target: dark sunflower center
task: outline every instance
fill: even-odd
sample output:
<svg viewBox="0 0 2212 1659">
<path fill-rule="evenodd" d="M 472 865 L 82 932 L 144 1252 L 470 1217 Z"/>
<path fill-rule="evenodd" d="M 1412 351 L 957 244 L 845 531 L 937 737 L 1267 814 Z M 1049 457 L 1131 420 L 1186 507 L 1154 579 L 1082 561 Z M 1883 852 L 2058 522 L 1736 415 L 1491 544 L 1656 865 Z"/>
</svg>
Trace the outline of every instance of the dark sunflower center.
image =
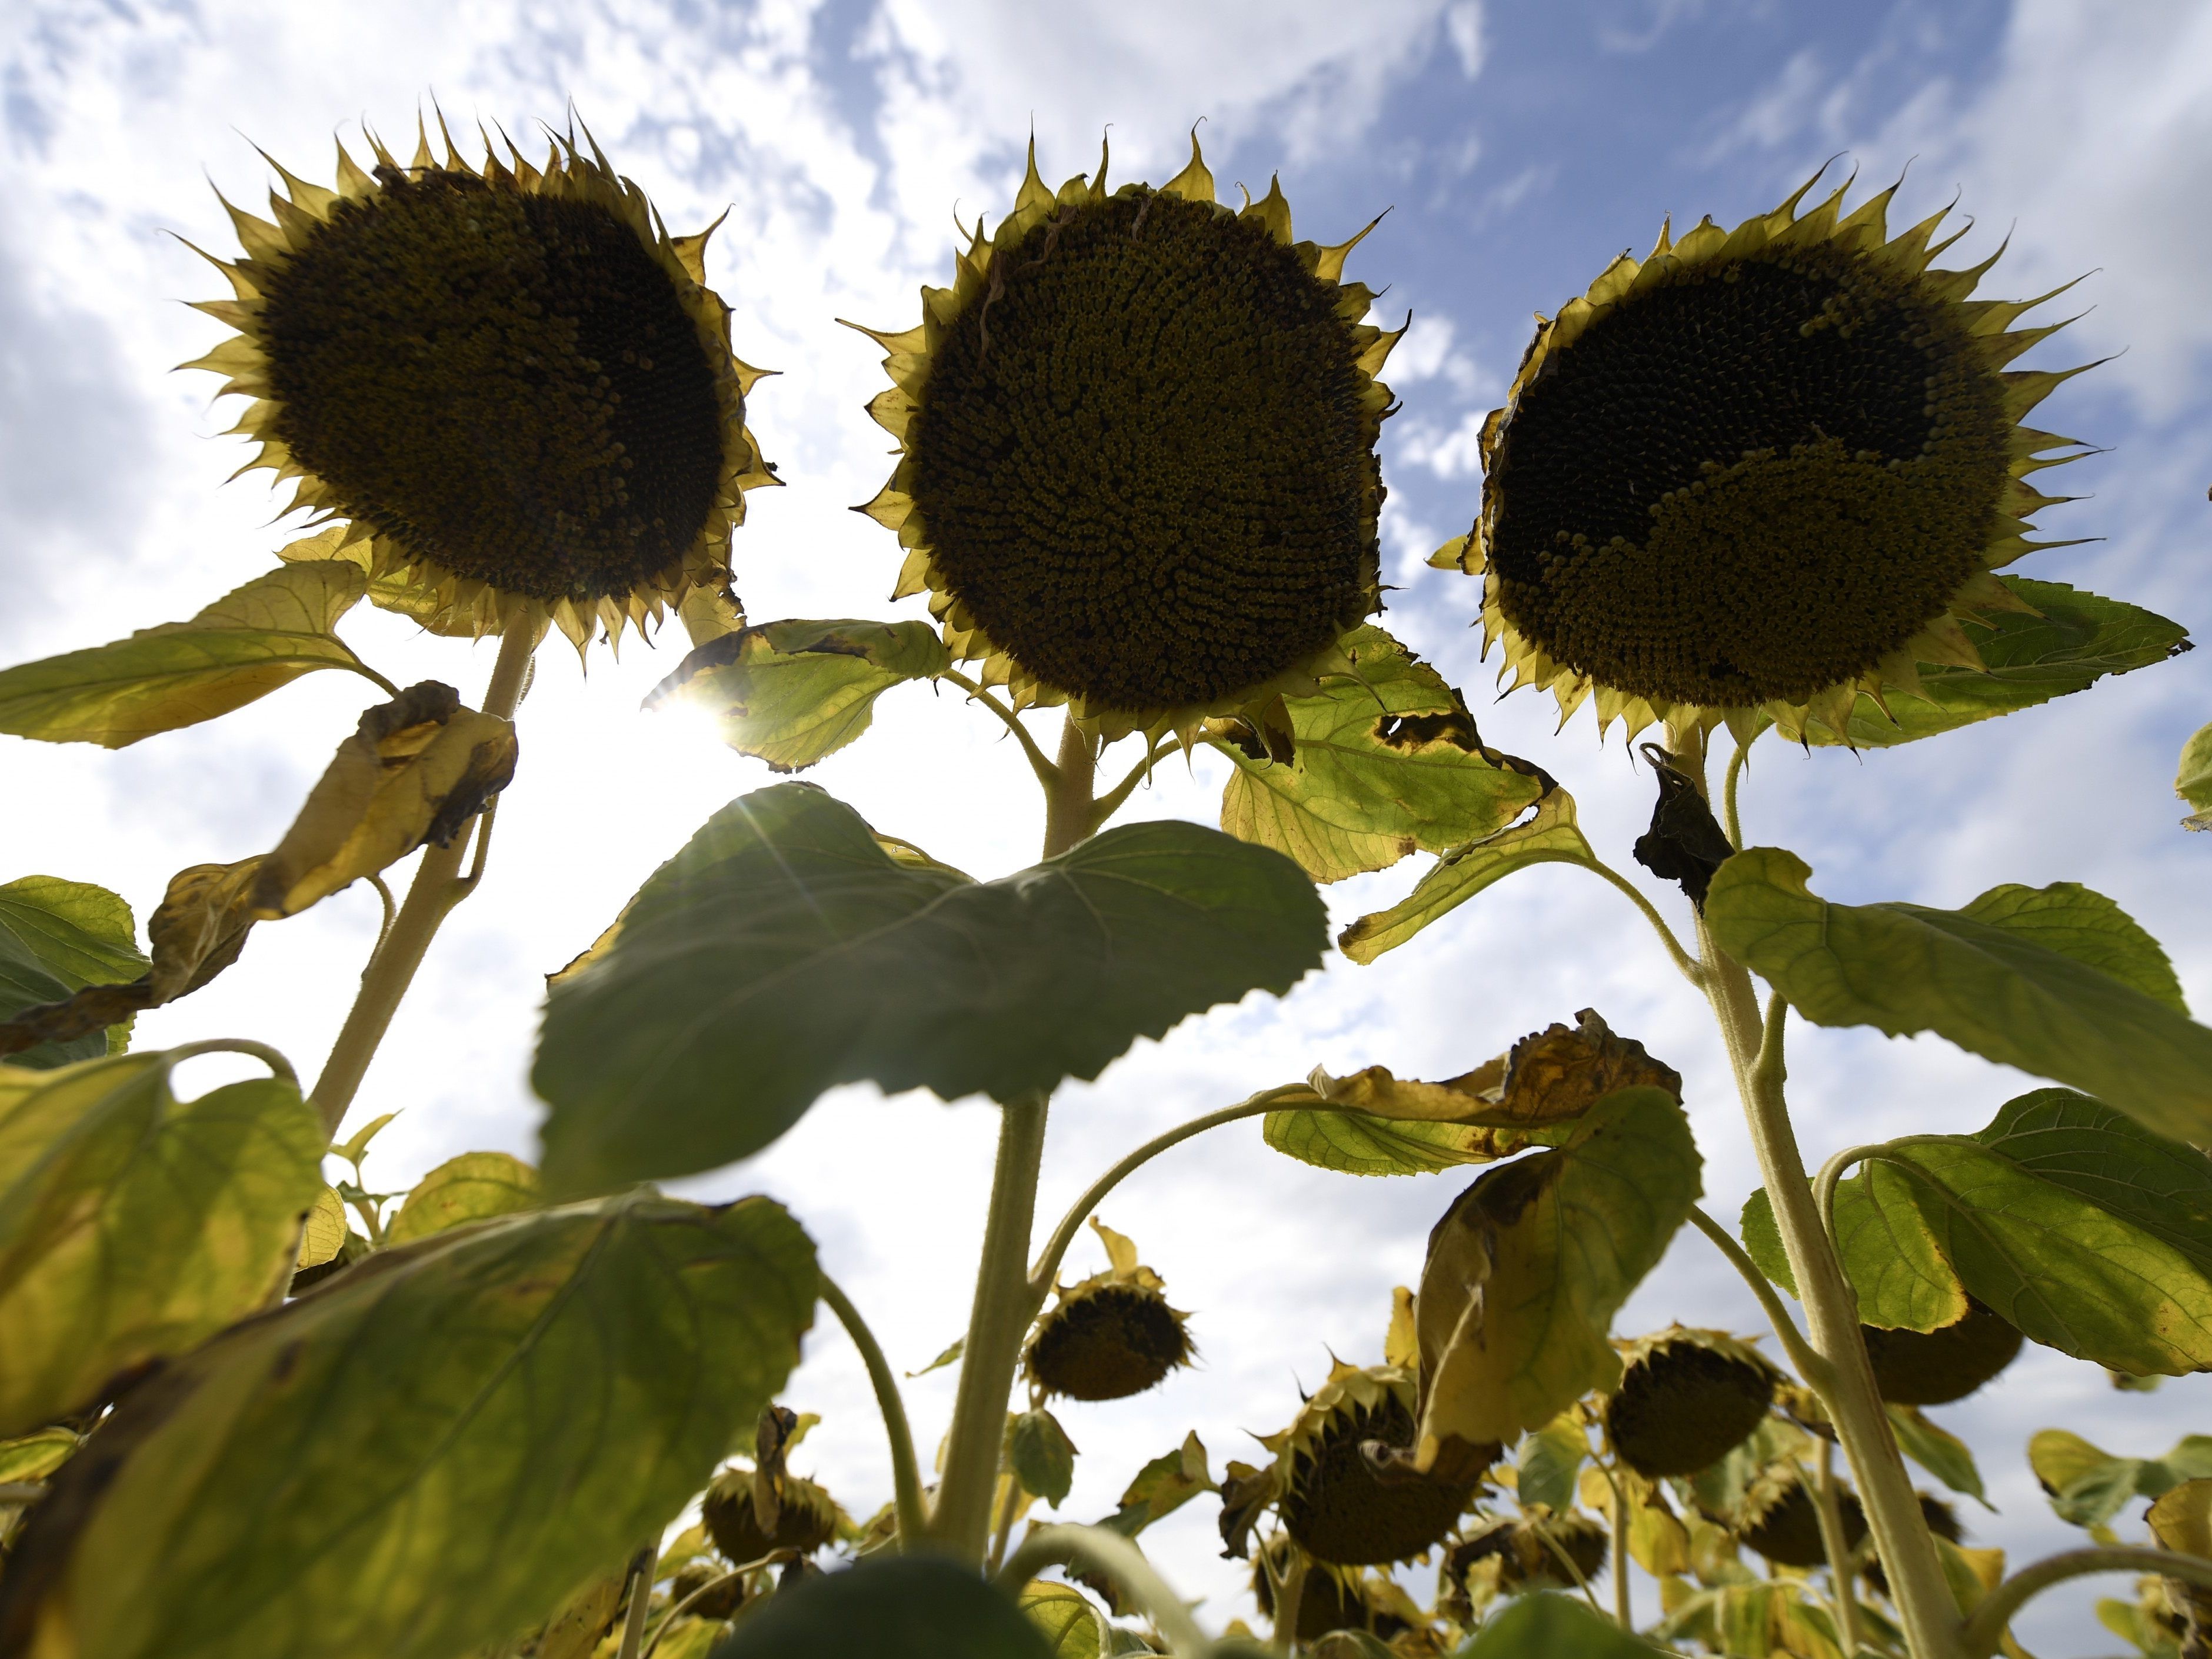
<svg viewBox="0 0 2212 1659">
<path fill-rule="evenodd" d="M 1690 1475 L 1711 1465 L 1753 1432 L 1767 1413 L 1773 1396 L 1773 1379 L 1761 1370 L 1687 1341 L 1661 1346 L 1628 1369 L 1621 1385 L 1605 1407 L 1607 1427 L 1615 1448 L 1633 1469 L 1651 1478 Z"/>
<path fill-rule="evenodd" d="M 1911 280 L 1824 246 L 1701 266 L 1621 304 L 1548 362 L 1513 407 L 1487 486 L 1496 495 L 1488 546 L 1506 619 L 1557 661 L 1635 695 L 1718 707 L 1804 698 L 1866 672 L 1944 611 L 1990 538 L 2008 474 L 2008 423 L 2000 380 L 1943 301 L 1923 295 Z"/>
<path fill-rule="evenodd" d="M 1336 295 L 1267 234 L 1208 205 L 1132 192 L 1041 225 L 992 260 L 993 289 L 965 308 L 937 344 L 908 443 L 915 495 L 939 572 L 994 645 L 1039 680 L 1102 707 L 1135 711 L 1206 702 L 1257 685 L 1322 647 L 1371 609 L 1378 485 L 1358 344 L 1335 308 Z"/>
<path fill-rule="evenodd" d="M 544 600 L 622 595 L 677 562 L 703 528 L 718 497 L 722 425 L 713 368 L 669 276 L 628 225 L 599 204 L 493 187 L 467 173 L 382 170 L 378 194 L 346 203 L 268 278 L 261 331 L 278 412 L 275 430 L 301 465 L 329 484 L 349 514 L 453 572 Z"/>
<path fill-rule="evenodd" d="M 1316 1559 L 1341 1565 L 1377 1565 L 1410 1559 L 1437 1542 L 1456 1522 L 1471 1494 L 1473 1484 L 1404 1474 L 1382 1479 L 1361 1451 L 1364 1442 L 1378 1441 L 1397 1448 L 1411 1443 L 1415 1431 L 1412 1414 L 1395 1395 L 1386 1395 L 1376 1406 L 1340 1407 L 1311 1445 L 1297 1453 L 1293 1482 L 1279 1504 L 1284 1524 L 1293 1538 Z"/>
<path fill-rule="evenodd" d="M 1921 1406 L 1952 1403 L 1972 1394 L 2007 1368 L 2021 1351 L 2023 1334 L 1986 1305 L 1970 1298 L 1968 1312 L 1958 1322 L 1930 1332 L 1862 1328 L 1881 1397 L 1895 1404 Z"/>
<path fill-rule="evenodd" d="M 1188 1340 L 1175 1314 L 1158 1293 L 1137 1286 L 1109 1285 L 1064 1304 L 1043 1319 L 1028 1357 L 1031 1375 L 1051 1392 L 1069 1398 L 1096 1401 L 1124 1398 L 1152 1388 L 1188 1356 Z"/>
</svg>

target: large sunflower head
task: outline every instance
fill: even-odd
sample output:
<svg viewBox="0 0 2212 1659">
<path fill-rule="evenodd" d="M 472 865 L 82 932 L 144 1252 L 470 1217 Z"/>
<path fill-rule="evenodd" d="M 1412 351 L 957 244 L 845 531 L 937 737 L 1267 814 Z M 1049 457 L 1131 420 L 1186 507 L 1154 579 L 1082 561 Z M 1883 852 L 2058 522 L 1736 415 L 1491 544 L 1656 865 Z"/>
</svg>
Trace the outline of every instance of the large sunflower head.
<svg viewBox="0 0 2212 1659">
<path fill-rule="evenodd" d="M 1622 1462 L 1646 1478 L 1691 1475 L 1711 1465 L 1747 1438 L 1766 1418 L 1781 1377 L 1776 1369 L 1753 1349 L 1723 1333 L 1675 1326 L 1624 1345 L 1622 1379 L 1604 1400 L 1604 1422 L 1608 1438 Z"/>
<path fill-rule="evenodd" d="M 1186 1329 L 1188 1315 L 1168 1305 L 1161 1278 L 1139 1261 L 1134 1243 L 1092 1218 L 1091 1224 L 1108 1249 L 1109 1270 L 1059 1291 L 1056 1304 L 1039 1318 L 1024 1352 L 1024 1366 L 1030 1381 L 1048 1394 L 1091 1402 L 1127 1398 L 1159 1384 L 1174 1369 L 1189 1364 L 1193 1348 Z"/>
<path fill-rule="evenodd" d="M 1894 186 L 1845 215 L 1841 188 L 1800 216 L 1811 181 L 1775 210 L 1725 231 L 1707 219 L 1678 241 L 1665 231 L 1644 261 L 1624 255 L 1536 333 L 1508 397 L 1482 431 L 1485 496 L 1474 530 L 1433 561 L 1483 576 L 1485 644 L 1501 643 L 1510 682 L 1552 690 L 1565 715 L 1594 696 L 1601 728 L 1619 715 L 1633 732 L 1656 720 L 1680 732 L 1733 715 L 1742 731 L 1762 712 L 1795 738 L 1810 719 L 1841 734 L 1859 695 L 1918 691 L 1917 663 L 1983 666 L 1960 620 L 2024 605 L 1990 573 L 2032 550 L 2024 518 L 2051 501 L 2025 481 L 2068 441 L 2019 422 L 2066 373 L 2008 372 L 2006 365 L 2052 328 L 2009 329 L 2033 303 L 1968 298 L 1990 262 L 1963 271 L 1933 270 L 1939 214 L 1890 239 L 1884 221 Z"/>
<path fill-rule="evenodd" d="M 564 139 L 540 167 L 489 153 L 480 169 L 463 161 L 447 134 L 442 161 L 423 137 L 407 167 L 372 138 L 374 167 L 365 173 L 340 145 L 336 189 L 311 185 L 278 167 L 287 191 L 270 194 L 274 223 L 231 208 L 245 257 L 221 262 L 236 297 L 198 306 L 238 331 L 192 365 L 227 375 L 224 389 L 253 399 L 234 429 L 259 441 L 254 466 L 296 481 L 295 505 L 345 523 L 345 544 L 380 579 L 371 595 L 445 633 L 498 633 L 518 599 L 541 606 L 580 648 L 601 628 L 612 638 L 694 592 L 726 585 L 731 530 L 744 519 L 744 491 L 774 481 L 744 424 L 744 396 L 760 374 L 731 354 L 727 308 L 703 283 L 707 234 L 671 239 L 640 188 Z"/>
<path fill-rule="evenodd" d="M 982 661 L 985 682 L 1006 684 L 1018 705 L 1064 703 L 1085 727 L 1107 736 L 1191 727 L 1206 714 L 1230 714 L 1307 684 L 1344 632 L 1379 609 L 1377 521 L 1383 493 L 1375 446 L 1391 396 L 1376 377 L 1398 336 L 1364 323 L 1373 294 L 1340 277 L 1350 247 L 1293 241 L 1290 210 L 1278 186 L 1236 211 L 1221 204 L 1194 140 L 1191 164 L 1164 185 L 1107 188 L 1105 167 L 1049 191 L 1031 161 L 1014 210 L 987 240 L 980 223 L 948 289 L 925 289 L 923 323 L 902 334 L 877 333 L 893 384 L 869 409 L 902 442 L 901 459 L 887 487 L 863 509 L 896 532 L 908 552 L 895 596 L 927 592 L 956 658 Z"/>
</svg>

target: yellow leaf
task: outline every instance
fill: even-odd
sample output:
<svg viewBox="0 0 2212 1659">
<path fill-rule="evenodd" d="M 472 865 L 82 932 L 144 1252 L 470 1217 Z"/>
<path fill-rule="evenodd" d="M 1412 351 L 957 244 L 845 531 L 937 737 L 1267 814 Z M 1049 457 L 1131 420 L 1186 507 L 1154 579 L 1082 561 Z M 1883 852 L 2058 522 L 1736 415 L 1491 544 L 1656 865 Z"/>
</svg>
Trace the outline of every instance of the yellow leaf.
<svg viewBox="0 0 2212 1659">
<path fill-rule="evenodd" d="M 304 1224 L 295 1270 L 311 1268 L 334 1260 L 343 1246 L 349 1229 L 344 1205 L 335 1190 L 326 1185 L 317 1196 Z"/>
</svg>

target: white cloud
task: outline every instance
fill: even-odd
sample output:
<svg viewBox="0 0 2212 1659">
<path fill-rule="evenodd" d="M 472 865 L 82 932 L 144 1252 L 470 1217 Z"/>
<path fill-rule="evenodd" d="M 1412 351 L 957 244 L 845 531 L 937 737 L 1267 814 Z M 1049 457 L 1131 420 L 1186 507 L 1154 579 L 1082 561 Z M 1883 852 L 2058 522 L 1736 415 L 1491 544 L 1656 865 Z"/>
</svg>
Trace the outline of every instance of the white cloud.
<svg viewBox="0 0 2212 1659">
<path fill-rule="evenodd" d="M 1479 77 L 1486 59 L 1485 15 L 1482 0 L 1461 0 L 1449 8 L 1445 14 L 1446 35 L 1458 57 L 1465 79 L 1472 82 Z"/>
<path fill-rule="evenodd" d="M 1449 481 L 1475 477 L 1480 472 L 1480 436 L 1486 413 L 1469 410 L 1455 427 L 1442 429 L 1428 424 L 1411 424 L 1396 434 L 1395 453 L 1407 463 L 1427 468 L 1439 478 Z"/>
</svg>

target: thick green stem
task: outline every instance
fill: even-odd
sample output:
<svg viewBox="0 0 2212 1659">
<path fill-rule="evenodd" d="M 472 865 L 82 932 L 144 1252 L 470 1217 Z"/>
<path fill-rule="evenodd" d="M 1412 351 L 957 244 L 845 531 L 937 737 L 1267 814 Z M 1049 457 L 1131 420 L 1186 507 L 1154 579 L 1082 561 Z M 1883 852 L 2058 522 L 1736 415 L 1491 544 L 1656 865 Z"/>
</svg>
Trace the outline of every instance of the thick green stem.
<svg viewBox="0 0 2212 1659">
<path fill-rule="evenodd" d="M 1858 1324 L 1856 1299 L 1820 1217 L 1784 1097 L 1780 1008 L 1771 1021 L 1762 1021 L 1748 972 L 1725 952 L 1700 918 L 1699 945 L 1708 995 L 1725 1042 L 1771 1208 L 1808 1320 L 1809 1346 L 1823 1363 L 1824 1375 L 1803 1379 L 1821 1395 L 1850 1461 L 1913 1659 L 1962 1659 L 1961 1627 L 1942 1565 L 1880 1400 Z"/>
<path fill-rule="evenodd" d="M 1002 1106 L 1002 1123 L 982 1250 L 937 1505 L 929 1522 L 930 1536 L 951 1553 L 980 1568 L 985 1559 L 1008 1401 L 1022 1343 L 1038 1305 L 1025 1273 L 1048 1112 L 1047 1097 L 1038 1093 Z"/>
<path fill-rule="evenodd" d="M 1048 860 L 1068 850 L 1090 836 L 1094 828 L 1094 795 L 1097 749 L 1096 739 L 1071 718 L 1065 721 L 1048 792 L 1047 821 L 1042 856 Z"/>
<path fill-rule="evenodd" d="M 1833 1443 L 1824 1438 L 1820 1443 L 1814 1495 L 1818 1525 L 1832 1577 L 1833 1596 L 1840 1623 L 1844 1654 L 1856 1656 L 1861 1649 L 1861 1622 L 1856 1591 L 1853 1552 L 1847 1540 L 1833 1468 Z"/>
<path fill-rule="evenodd" d="M 365 972 L 357 995 L 312 1094 L 327 1133 L 334 1135 L 355 1098 L 364 1076 L 436 933 L 453 908 L 473 889 L 476 878 L 459 874 L 470 838 L 458 834 L 447 846 L 426 848 L 405 901 L 389 921 Z M 510 718 L 521 696 L 534 651 L 546 628 L 543 610 L 534 605 L 511 612 L 481 712 L 502 719 Z M 489 835 L 491 814 L 488 808 L 477 825 L 476 839 L 481 849 Z"/>
<path fill-rule="evenodd" d="M 1997 1651 L 2009 1620 L 2026 1601 L 2046 1588 L 2072 1577 L 2095 1572 L 2125 1571 L 2160 1574 L 2212 1591 L 2212 1559 L 2153 1548 L 2133 1547 L 2110 1547 L 2069 1551 L 2034 1564 L 2002 1583 L 1975 1608 L 1965 1628 L 1964 1646 L 1967 1659 L 1987 1659 Z"/>
<path fill-rule="evenodd" d="M 1176 1659 L 1203 1659 L 1212 1646 L 1186 1607 L 1132 1541 L 1103 1528 L 1050 1524 L 1038 1528 L 1017 1549 L 997 1577 L 1001 1587 L 1016 1593 L 1039 1572 L 1054 1565 L 1070 1565 L 1108 1577 L 1149 1616 Z"/>
<path fill-rule="evenodd" d="M 825 1273 L 819 1281 L 822 1297 L 836 1313 L 860 1352 L 868 1373 L 887 1431 L 893 1470 L 895 1508 L 900 1550 L 910 1549 L 925 1534 L 927 1515 L 922 1496 L 910 1425 L 896 1377 L 874 1336 L 851 1300 Z"/>
</svg>

